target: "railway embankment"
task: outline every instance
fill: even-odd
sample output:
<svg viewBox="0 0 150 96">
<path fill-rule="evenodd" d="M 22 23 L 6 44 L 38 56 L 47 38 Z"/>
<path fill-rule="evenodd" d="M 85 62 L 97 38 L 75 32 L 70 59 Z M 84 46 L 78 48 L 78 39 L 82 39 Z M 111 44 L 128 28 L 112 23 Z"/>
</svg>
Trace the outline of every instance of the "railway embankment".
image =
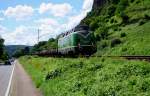
<svg viewBox="0 0 150 96">
<path fill-rule="evenodd" d="M 26 70 L 31 76 L 34 83 L 35 83 L 36 87 L 41 89 L 44 95 L 45 96 L 81 96 L 81 95 L 85 96 L 89 96 L 116 95 L 120 96 L 127 95 L 127 96 L 132 95 L 147 96 L 145 95 L 150 94 L 150 77 L 149 79 L 150 73 L 150 63 L 146 61 L 134 60 L 128 60 L 119 58 L 112 58 L 114 59 L 107 57 L 108 58 L 102 57 L 103 58 L 98 57 L 84 58 L 54 58 L 36 57 L 24 56 L 26 57 L 21 57 L 19 60 Z"/>
</svg>

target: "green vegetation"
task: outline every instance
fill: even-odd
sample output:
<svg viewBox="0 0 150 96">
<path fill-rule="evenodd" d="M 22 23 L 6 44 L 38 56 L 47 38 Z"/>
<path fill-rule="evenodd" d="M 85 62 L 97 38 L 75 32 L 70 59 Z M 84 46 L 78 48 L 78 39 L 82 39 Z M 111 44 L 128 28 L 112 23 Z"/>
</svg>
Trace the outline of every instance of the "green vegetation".
<svg viewBox="0 0 150 96">
<path fill-rule="evenodd" d="M 10 57 L 11 57 L 15 54 L 19 52 L 18 51 L 25 49 L 25 47 L 29 47 L 30 50 L 32 47 L 33 46 L 21 45 L 7 45 L 6 44 L 5 49 Z"/>
<path fill-rule="evenodd" d="M 24 48 L 19 49 L 15 51 L 15 52 L 12 56 L 17 58 L 21 56 L 28 55 L 30 54 L 30 50 L 29 46 L 27 46 L 25 47 L 24 45 Z"/>
<path fill-rule="evenodd" d="M 4 49 L 4 38 L 3 40 L 0 36 L 0 61 L 6 60 L 7 58 L 7 54 L 5 50 Z"/>
<path fill-rule="evenodd" d="M 107 1 L 102 5 L 104 6 L 99 6 L 96 4 L 98 8 L 93 9 L 84 20 L 82 20 L 81 24 L 85 24 L 89 25 L 95 34 L 97 42 L 98 52 L 94 55 L 150 55 L 150 49 L 149 51 L 150 44 L 148 43 L 150 40 L 149 28 L 150 24 L 150 0 L 96 0 L 100 2 L 103 1 Z"/>
<path fill-rule="evenodd" d="M 150 63 L 145 61 L 131 61 L 123 59 L 99 58 L 98 57 L 92 58 L 48 58 L 33 56 L 35 57 L 29 56 L 25 56 L 20 58 L 20 62 L 31 76 L 37 88 L 39 88 L 43 92 L 44 96 L 101 96 L 149 96 L 150 92 Z M 150 0 L 94 0 L 97 2 L 103 2 L 99 7 L 98 3 L 93 5 L 96 6 L 81 23 L 82 24 L 89 25 L 91 29 L 94 33 L 96 38 L 98 51 L 94 54 L 95 56 L 102 55 L 118 55 L 116 56 L 123 55 L 150 55 L 150 34 L 149 30 L 150 24 Z M 41 42 L 33 47 L 33 51 L 39 51 L 52 48 L 57 48 L 57 40 L 54 39 L 47 42 Z M 106 1 L 105 4 L 103 1 Z"/>
<path fill-rule="evenodd" d="M 57 39 L 51 38 L 47 41 L 41 41 L 37 44 L 34 45 L 32 49 L 32 52 L 35 52 L 45 50 L 57 48 Z"/>
<path fill-rule="evenodd" d="M 117 55 L 115 56 L 122 55 L 150 55 L 150 44 L 147 42 L 150 42 L 150 34 L 149 30 L 150 22 L 146 23 L 141 26 L 140 27 L 138 23 L 134 24 L 126 25 L 125 27 L 121 27 L 121 31 L 116 31 L 112 34 L 107 37 L 109 38 L 105 40 L 101 40 L 98 44 L 98 46 L 97 44 L 99 50 L 98 51 L 95 55 L 114 55 L 112 56 Z M 101 47 L 104 41 L 107 42 L 107 46 L 103 47 Z M 110 46 L 113 45 L 115 46 Z"/>
<path fill-rule="evenodd" d="M 145 61 L 130 61 L 123 59 L 98 58 L 77 58 L 73 59 L 69 58 L 50 58 L 34 57 L 26 56 L 20 58 L 20 62 L 31 76 L 34 82 L 39 89 L 43 92 L 44 96 L 148 96 L 150 93 L 150 63 Z"/>
</svg>

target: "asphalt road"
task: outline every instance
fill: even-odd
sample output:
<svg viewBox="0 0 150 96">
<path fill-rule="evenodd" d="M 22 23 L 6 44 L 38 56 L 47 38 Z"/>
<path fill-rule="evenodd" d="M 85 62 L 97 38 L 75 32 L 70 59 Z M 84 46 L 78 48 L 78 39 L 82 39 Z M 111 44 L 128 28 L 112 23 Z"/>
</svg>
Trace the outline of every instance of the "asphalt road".
<svg viewBox="0 0 150 96">
<path fill-rule="evenodd" d="M 32 81 L 30 77 L 26 72 L 22 66 L 23 65 L 19 64 L 20 63 L 16 60 L 12 65 L 0 65 L 0 96 L 7 96 L 9 94 L 9 96 L 42 96 L 41 92 L 36 88 Z M 10 87 L 8 86 L 11 85 Z M 6 94 L 7 92 L 8 94 Z M 8 90 L 9 89 L 11 90 Z"/>
<path fill-rule="evenodd" d="M 0 96 L 5 96 L 7 88 L 8 88 L 9 83 L 11 75 L 13 69 L 13 65 L 0 65 Z"/>
</svg>

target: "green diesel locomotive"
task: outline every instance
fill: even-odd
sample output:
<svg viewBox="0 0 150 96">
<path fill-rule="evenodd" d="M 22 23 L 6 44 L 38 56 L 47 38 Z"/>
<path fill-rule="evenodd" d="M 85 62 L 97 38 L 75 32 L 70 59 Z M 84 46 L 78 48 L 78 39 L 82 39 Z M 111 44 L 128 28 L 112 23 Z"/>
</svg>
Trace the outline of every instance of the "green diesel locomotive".
<svg viewBox="0 0 150 96">
<path fill-rule="evenodd" d="M 59 35 L 58 40 L 58 54 L 65 55 L 80 55 L 78 54 L 85 55 L 91 55 L 96 52 L 97 48 L 96 47 L 96 43 L 94 35 L 95 34 L 91 31 L 90 31 L 89 27 L 85 25 L 82 25 L 78 26 L 71 30 L 66 32 Z"/>
<path fill-rule="evenodd" d="M 84 25 L 79 25 L 81 26 L 78 26 L 71 30 L 61 34 L 57 37 L 58 39 L 58 48 L 55 49 L 43 50 L 39 52 L 34 53 L 34 55 L 45 56 L 78 56 L 80 55 L 89 56 L 96 52 L 97 51 L 95 37 L 94 38 L 94 33 L 91 31 L 90 31 L 89 27 Z"/>
</svg>

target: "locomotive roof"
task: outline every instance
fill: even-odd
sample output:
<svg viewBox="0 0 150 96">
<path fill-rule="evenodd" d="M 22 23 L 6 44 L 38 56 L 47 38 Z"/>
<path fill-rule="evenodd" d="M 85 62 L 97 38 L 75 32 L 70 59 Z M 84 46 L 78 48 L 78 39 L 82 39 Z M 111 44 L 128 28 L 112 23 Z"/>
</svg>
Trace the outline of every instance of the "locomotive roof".
<svg viewBox="0 0 150 96">
<path fill-rule="evenodd" d="M 59 35 L 58 34 L 58 38 L 63 37 L 67 34 L 67 35 L 71 33 L 76 32 L 78 30 L 80 30 L 80 28 L 85 27 L 85 28 L 89 28 L 89 26 L 85 25 L 79 25 L 74 28 L 68 31 L 64 32 Z"/>
</svg>

